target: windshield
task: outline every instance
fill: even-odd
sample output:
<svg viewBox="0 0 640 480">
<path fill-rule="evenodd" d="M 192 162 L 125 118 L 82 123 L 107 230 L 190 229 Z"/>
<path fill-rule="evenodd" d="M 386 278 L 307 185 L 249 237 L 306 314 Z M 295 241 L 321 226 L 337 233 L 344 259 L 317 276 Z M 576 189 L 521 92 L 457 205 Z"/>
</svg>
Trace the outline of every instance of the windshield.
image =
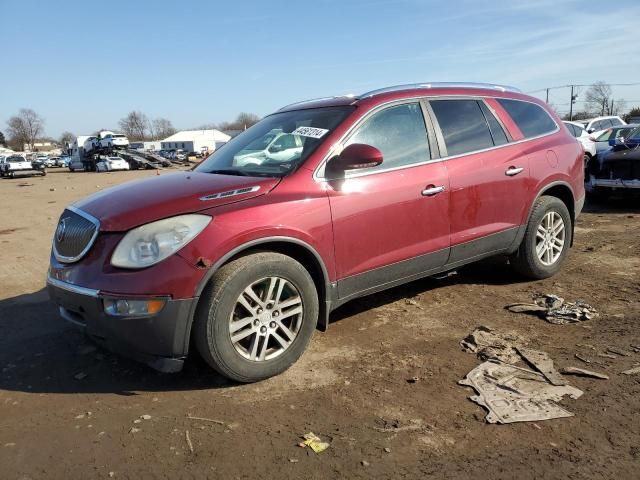
<svg viewBox="0 0 640 480">
<path fill-rule="evenodd" d="M 640 140 L 640 127 L 638 127 L 633 130 L 630 133 L 628 137 L 629 140 L 633 140 L 636 141 Z"/>
<path fill-rule="evenodd" d="M 596 142 L 608 142 L 612 138 L 622 137 L 626 137 L 626 134 L 633 129 L 629 128 L 620 128 L 618 129 L 608 129 L 596 138 Z"/>
<path fill-rule="evenodd" d="M 313 153 L 330 131 L 336 128 L 356 107 L 342 106 L 290 111 L 270 115 L 226 144 L 222 149 L 217 150 L 194 169 L 199 172 L 235 175 L 281 177 L 293 171 Z"/>
</svg>

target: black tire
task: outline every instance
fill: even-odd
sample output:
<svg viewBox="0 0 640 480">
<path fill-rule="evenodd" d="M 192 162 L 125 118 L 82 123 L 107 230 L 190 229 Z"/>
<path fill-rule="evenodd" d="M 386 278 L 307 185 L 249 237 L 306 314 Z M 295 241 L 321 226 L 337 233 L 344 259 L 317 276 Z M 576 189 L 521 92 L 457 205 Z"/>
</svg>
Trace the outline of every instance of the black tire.
<svg viewBox="0 0 640 480">
<path fill-rule="evenodd" d="M 528 278 L 535 279 L 542 279 L 550 277 L 558 273 L 567 256 L 572 240 L 573 230 L 571 216 L 564 202 L 557 197 L 547 196 L 542 196 L 535 203 L 527 225 L 524 237 L 517 252 L 511 256 L 510 261 L 516 271 Z M 551 264 L 546 266 L 536 254 L 537 232 L 545 215 L 550 212 L 555 212 L 561 217 L 564 223 L 565 233 L 564 242 L 559 257 Z"/>
<path fill-rule="evenodd" d="M 237 259 L 222 267 L 215 275 L 203 293 L 196 311 L 193 338 L 200 354 L 209 365 L 227 378 L 244 383 L 256 382 L 281 373 L 295 363 L 305 350 L 317 325 L 319 306 L 317 290 L 309 273 L 299 262 L 283 254 L 272 252 L 258 252 Z M 229 321 L 236 307 L 237 300 L 246 287 L 264 278 L 272 276 L 283 278 L 296 288 L 302 303 L 303 312 L 298 332 L 290 345 L 279 355 L 272 359 L 257 361 L 246 358 L 239 353 L 231 340 Z"/>
</svg>

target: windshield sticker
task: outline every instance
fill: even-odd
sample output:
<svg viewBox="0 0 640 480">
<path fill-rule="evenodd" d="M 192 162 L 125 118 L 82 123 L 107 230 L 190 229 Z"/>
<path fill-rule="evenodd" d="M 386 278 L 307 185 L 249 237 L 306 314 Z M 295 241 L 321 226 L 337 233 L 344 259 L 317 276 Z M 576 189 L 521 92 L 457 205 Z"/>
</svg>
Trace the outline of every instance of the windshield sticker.
<svg viewBox="0 0 640 480">
<path fill-rule="evenodd" d="M 306 137 L 318 139 L 323 137 L 330 130 L 320 128 L 310 127 L 304 127 L 299 127 L 292 132 L 292 134 Z"/>
</svg>

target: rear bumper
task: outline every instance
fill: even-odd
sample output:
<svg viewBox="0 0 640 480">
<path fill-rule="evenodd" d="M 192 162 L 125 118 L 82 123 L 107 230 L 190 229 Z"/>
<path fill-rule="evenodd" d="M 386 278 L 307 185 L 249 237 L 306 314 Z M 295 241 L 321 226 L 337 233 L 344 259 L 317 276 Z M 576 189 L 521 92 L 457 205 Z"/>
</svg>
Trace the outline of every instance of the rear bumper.
<svg viewBox="0 0 640 480">
<path fill-rule="evenodd" d="M 162 310 L 154 315 L 131 317 L 119 317 L 107 315 L 104 311 L 103 299 L 107 297 L 96 290 L 84 288 L 49 277 L 47 281 L 47 287 L 50 298 L 58 307 L 61 317 L 83 330 L 90 338 L 110 350 L 148 365 L 157 370 L 164 372 L 176 372 L 181 370 L 188 351 L 190 321 L 198 299 L 173 300 L 169 299 Z M 123 294 L 121 298 L 132 298 Z M 107 298 L 114 298 L 113 294 Z"/>
</svg>

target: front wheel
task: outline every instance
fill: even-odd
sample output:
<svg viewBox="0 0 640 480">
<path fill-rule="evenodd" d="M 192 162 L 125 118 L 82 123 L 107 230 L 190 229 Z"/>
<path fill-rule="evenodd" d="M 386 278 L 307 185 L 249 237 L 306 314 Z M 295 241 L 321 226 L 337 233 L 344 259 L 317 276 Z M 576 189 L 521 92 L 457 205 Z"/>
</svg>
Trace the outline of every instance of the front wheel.
<svg viewBox="0 0 640 480">
<path fill-rule="evenodd" d="M 568 253 L 572 239 L 572 220 L 566 205 L 558 197 L 542 196 L 536 202 L 526 228 L 525 234 L 519 249 L 510 259 L 515 269 L 524 276 L 534 279 L 543 279 L 555 275 L 560 269 Z"/>
<path fill-rule="evenodd" d="M 194 339 L 199 352 L 207 363 L 221 374 L 233 380 L 246 383 L 258 381 L 279 374 L 296 362 L 306 348 L 316 327 L 319 309 L 318 295 L 313 280 L 308 272 L 299 262 L 283 254 L 272 252 L 259 252 L 242 257 L 222 267 L 215 275 L 203 294 L 196 312 L 194 331 Z"/>
</svg>

